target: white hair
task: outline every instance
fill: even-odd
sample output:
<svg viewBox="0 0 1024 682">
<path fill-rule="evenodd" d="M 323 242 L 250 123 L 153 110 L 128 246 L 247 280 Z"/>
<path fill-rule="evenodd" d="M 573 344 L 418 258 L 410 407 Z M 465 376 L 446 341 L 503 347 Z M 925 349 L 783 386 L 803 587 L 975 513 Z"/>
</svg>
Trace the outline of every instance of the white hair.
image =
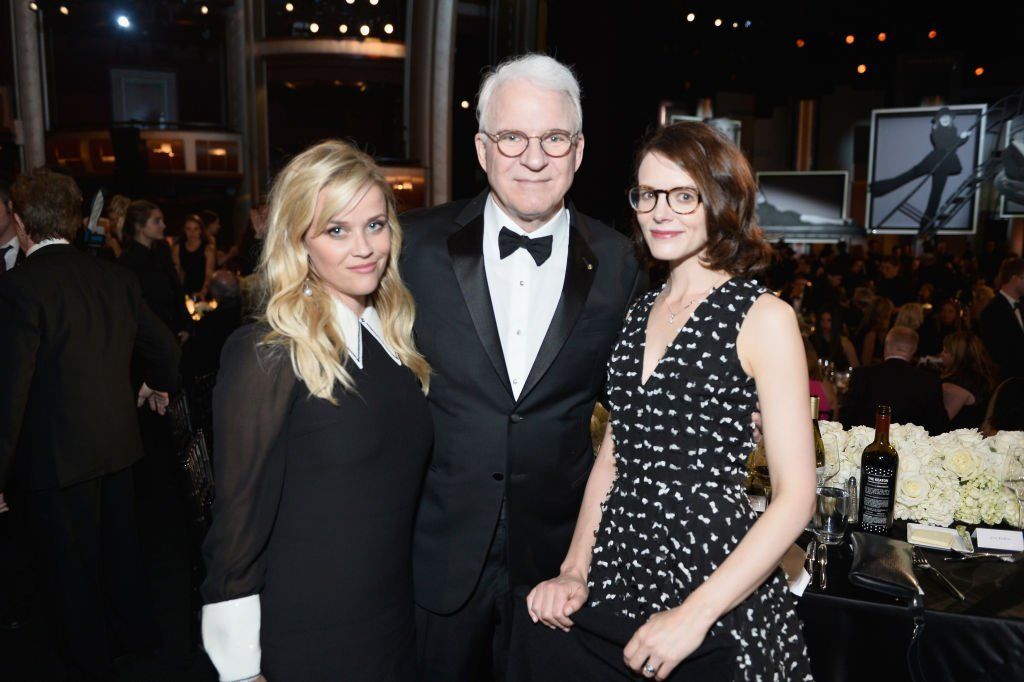
<svg viewBox="0 0 1024 682">
<path fill-rule="evenodd" d="M 571 100 L 573 112 L 573 134 L 582 130 L 582 112 L 579 83 L 569 67 L 544 54 L 531 53 L 508 59 L 484 76 L 478 93 L 476 114 L 481 132 L 490 132 L 487 127 L 488 108 L 492 95 L 500 86 L 513 81 L 525 81 L 537 88 L 563 93 Z"/>
</svg>

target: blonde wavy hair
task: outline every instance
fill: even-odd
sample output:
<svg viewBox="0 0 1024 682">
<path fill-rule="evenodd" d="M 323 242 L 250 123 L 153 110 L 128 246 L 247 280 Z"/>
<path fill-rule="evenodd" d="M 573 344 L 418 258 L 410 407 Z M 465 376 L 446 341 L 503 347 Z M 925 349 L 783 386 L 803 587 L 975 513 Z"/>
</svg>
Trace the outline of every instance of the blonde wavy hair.
<svg viewBox="0 0 1024 682">
<path fill-rule="evenodd" d="M 368 304 L 375 307 L 381 320 L 385 339 L 404 364 L 417 376 L 425 394 L 429 386 L 430 367 L 413 343 L 414 301 L 400 277 L 398 267 L 402 238 L 392 189 L 371 157 L 345 142 L 329 139 L 307 149 L 293 159 L 279 173 L 270 192 L 265 238 L 259 270 L 265 321 L 271 329 L 262 341 L 267 346 L 288 352 L 295 375 L 305 383 L 311 395 L 338 404 L 334 396 L 336 384 L 346 391 L 354 390 L 355 384 L 346 367 L 347 347 L 334 317 L 332 297 L 320 276 L 311 268 L 304 238 L 323 234 L 331 217 L 354 206 L 373 185 L 384 193 L 391 239 L 390 257 L 378 288 L 369 297 Z M 315 210 L 321 190 L 325 192 L 321 213 L 313 225 Z M 308 281 L 313 296 L 302 293 Z"/>
</svg>

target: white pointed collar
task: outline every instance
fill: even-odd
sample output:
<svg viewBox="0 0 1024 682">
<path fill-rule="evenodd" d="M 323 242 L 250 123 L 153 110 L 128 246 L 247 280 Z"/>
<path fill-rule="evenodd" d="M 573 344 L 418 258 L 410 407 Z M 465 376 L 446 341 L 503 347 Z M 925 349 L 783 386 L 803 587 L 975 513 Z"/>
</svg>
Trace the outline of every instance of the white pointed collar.
<svg viewBox="0 0 1024 682">
<path fill-rule="evenodd" d="M 363 338 L 361 333 L 361 328 L 370 333 L 387 353 L 397 364 L 401 365 L 400 358 L 385 340 L 382 323 L 378 314 L 374 307 L 368 305 L 359 317 L 346 305 L 336 298 L 332 298 L 335 316 L 349 355 L 353 363 L 362 370 L 363 366 Z"/>
</svg>

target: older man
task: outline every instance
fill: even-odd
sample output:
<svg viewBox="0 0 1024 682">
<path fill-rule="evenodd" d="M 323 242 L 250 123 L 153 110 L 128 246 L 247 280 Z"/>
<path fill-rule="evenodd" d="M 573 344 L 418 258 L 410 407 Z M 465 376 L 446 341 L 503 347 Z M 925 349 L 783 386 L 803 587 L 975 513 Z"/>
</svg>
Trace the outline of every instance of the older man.
<svg viewBox="0 0 1024 682">
<path fill-rule="evenodd" d="M 849 387 L 841 412 L 841 420 L 844 426 L 873 425 L 877 404 L 891 405 L 893 423 L 910 423 L 920 425 L 933 435 L 945 432 L 948 428 L 948 417 L 943 403 L 941 381 L 937 376 L 911 364 L 917 350 L 919 340 L 917 332 L 907 327 L 895 326 L 887 333 L 884 345 L 884 362 L 879 365 L 854 369 L 851 376 Z"/>
<path fill-rule="evenodd" d="M 403 272 L 417 304 L 416 339 L 434 370 L 430 395 L 436 433 L 433 460 L 426 478 L 414 541 L 414 573 L 422 679 L 481 681 L 503 676 L 510 621 L 510 589 L 555 576 L 570 541 L 593 456 L 589 420 L 605 377 L 605 365 L 630 300 L 647 282 L 626 238 L 576 210 L 564 198 L 583 159 L 584 141 L 578 83 L 568 68 L 544 55 L 527 55 L 504 63 L 484 78 L 478 98 L 476 150 L 491 187 L 476 197 L 404 216 L 406 244 Z"/>
</svg>

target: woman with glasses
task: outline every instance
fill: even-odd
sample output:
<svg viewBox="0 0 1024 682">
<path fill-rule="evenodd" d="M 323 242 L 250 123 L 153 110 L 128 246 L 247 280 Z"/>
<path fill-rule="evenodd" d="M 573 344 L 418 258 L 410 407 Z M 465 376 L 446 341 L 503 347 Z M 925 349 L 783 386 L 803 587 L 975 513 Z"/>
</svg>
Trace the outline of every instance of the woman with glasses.
<svg viewBox="0 0 1024 682">
<path fill-rule="evenodd" d="M 609 426 L 589 479 L 573 540 L 557 577 L 536 586 L 526 599 L 531 620 L 570 633 L 568 637 L 541 627 L 520 628 L 513 646 L 524 658 L 517 673 L 520 679 L 631 679 L 635 673 L 659 680 L 805 680 L 811 677 L 801 629 L 778 562 L 810 521 L 815 498 L 815 475 L 811 424 L 807 416 L 808 372 L 793 309 L 750 279 L 768 264 L 769 250 L 754 220 L 756 182 L 738 147 L 703 123 L 680 123 L 659 129 L 642 147 L 629 200 L 636 214 L 636 231 L 650 257 L 668 267 L 667 283 L 638 300 L 629 313 L 608 367 Z M 749 421 L 759 400 L 773 491 L 773 502 L 761 516 L 753 512 L 742 488 L 746 457 L 753 446 Z"/>
</svg>

